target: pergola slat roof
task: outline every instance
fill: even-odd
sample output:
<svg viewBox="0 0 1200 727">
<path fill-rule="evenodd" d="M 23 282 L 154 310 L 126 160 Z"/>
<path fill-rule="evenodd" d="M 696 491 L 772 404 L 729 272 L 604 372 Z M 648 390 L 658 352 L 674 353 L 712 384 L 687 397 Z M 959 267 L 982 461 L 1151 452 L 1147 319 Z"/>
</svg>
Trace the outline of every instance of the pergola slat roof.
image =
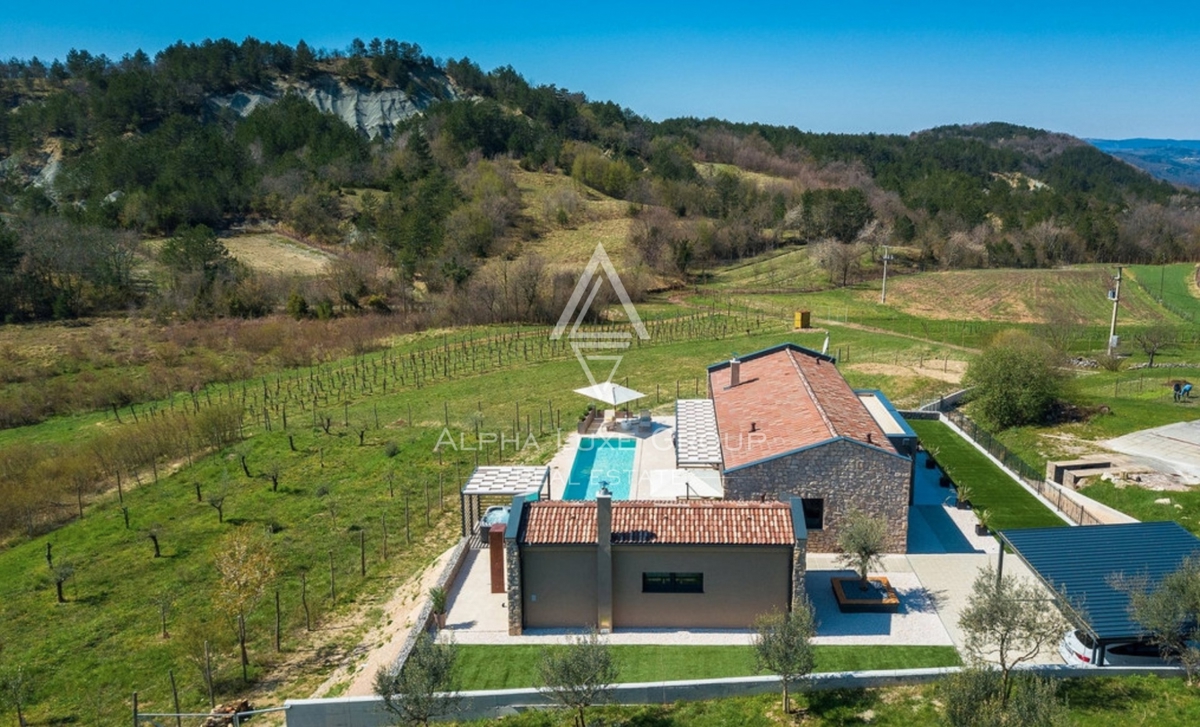
<svg viewBox="0 0 1200 727">
<path fill-rule="evenodd" d="M 482 466 L 476 468 L 462 489 L 462 495 L 502 495 L 513 496 L 539 491 L 548 479 L 550 469 L 546 466 Z"/>
<path fill-rule="evenodd" d="M 721 466 L 721 445 L 714 405 L 711 399 L 694 399 L 692 400 L 678 400 L 676 404 L 677 466 Z"/>
<path fill-rule="evenodd" d="M 1066 597 L 1066 605 L 1100 642 L 1109 643 L 1144 638 L 1145 631 L 1128 614 L 1129 596 L 1110 584 L 1110 575 L 1146 576 L 1148 587 L 1154 588 L 1164 576 L 1176 570 L 1188 556 L 1200 553 L 1200 539 L 1174 522 L 1146 522 L 1141 523 L 1083 526 L 1071 528 L 1037 528 L 1000 531 L 999 535 L 1047 586 Z"/>
</svg>

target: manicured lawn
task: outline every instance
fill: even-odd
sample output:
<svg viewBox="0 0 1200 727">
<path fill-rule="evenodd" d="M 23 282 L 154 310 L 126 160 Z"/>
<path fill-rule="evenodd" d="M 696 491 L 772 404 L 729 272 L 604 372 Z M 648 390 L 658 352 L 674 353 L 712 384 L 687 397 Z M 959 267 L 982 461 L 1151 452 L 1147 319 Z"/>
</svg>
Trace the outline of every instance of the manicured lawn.
<svg viewBox="0 0 1200 727">
<path fill-rule="evenodd" d="M 747 646 L 651 646 L 613 645 L 612 649 L 620 670 L 619 681 L 629 683 L 748 676 L 756 674 L 753 650 Z M 537 645 L 502 646 L 465 644 L 458 647 L 461 688 L 465 690 L 497 689 L 530 687 L 539 684 L 538 661 L 544 647 Z M 817 646 L 817 671 L 823 672 L 952 666 L 962 663 L 953 647 L 929 646 Z"/>
<path fill-rule="evenodd" d="M 977 510 L 987 509 L 991 515 L 991 526 L 996 529 L 1065 526 L 1065 522 L 1046 507 L 968 442 L 938 420 L 914 420 L 909 422 L 918 435 L 926 449 L 934 453 L 938 463 L 958 486 L 967 485 L 971 491 L 970 501 Z"/>
</svg>

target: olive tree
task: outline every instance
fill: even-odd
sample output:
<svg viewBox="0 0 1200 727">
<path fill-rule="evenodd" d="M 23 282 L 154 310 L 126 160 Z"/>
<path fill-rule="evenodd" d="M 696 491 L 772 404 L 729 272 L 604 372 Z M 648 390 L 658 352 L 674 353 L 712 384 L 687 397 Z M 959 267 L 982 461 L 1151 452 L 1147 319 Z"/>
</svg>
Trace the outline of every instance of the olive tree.
<svg viewBox="0 0 1200 727">
<path fill-rule="evenodd" d="M 66 603 L 64 592 L 64 584 L 73 577 L 75 573 L 74 565 L 68 562 L 60 562 L 54 566 L 51 572 L 56 589 L 57 603 L 62 604 Z"/>
<path fill-rule="evenodd" d="M 1151 587 L 1145 574 L 1130 576 L 1118 574 L 1110 578 L 1111 585 L 1129 594 L 1129 612 L 1133 620 L 1143 627 L 1149 634 L 1148 640 L 1160 648 L 1169 657 L 1178 659 L 1185 670 L 1187 682 L 1192 684 L 1200 667 L 1200 649 L 1196 645 L 1200 640 L 1200 557 L 1190 557 L 1174 572 L 1167 575 L 1155 586 Z"/>
<path fill-rule="evenodd" d="M 427 632 L 423 632 L 418 638 L 412 650 L 402 666 L 393 665 L 381 668 L 376 672 L 374 688 L 376 694 L 383 699 L 384 707 L 406 725 L 428 725 L 433 718 L 448 714 L 455 709 L 459 699 L 455 690 L 454 670 L 457 657 L 457 645 L 452 641 L 437 641 Z"/>
<path fill-rule="evenodd" d="M 880 566 L 881 556 L 885 551 L 887 524 L 882 518 L 873 517 L 856 510 L 848 515 L 837 539 L 838 547 L 842 552 L 838 559 L 840 564 L 852 568 L 858 573 L 860 580 L 860 589 L 864 591 L 869 587 L 869 570 L 874 566 Z"/>
<path fill-rule="evenodd" d="M 1035 658 L 1043 648 L 1061 638 L 1068 625 L 1050 596 L 1037 585 L 1010 573 L 999 576 L 990 564 L 981 570 L 973 584 L 966 608 L 960 613 L 959 624 L 966 637 L 965 649 L 970 661 L 977 665 L 992 665 L 1000 671 L 1000 708 L 1005 708 L 1012 693 L 1012 673 L 1014 668 Z"/>
<path fill-rule="evenodd" d="M 594 629 L 586 634 L 578 635 L 561 645 L 547 647 L 543 652 L 539 664 L 539 674 L 543 685 L 538 690 L 565 708 L 574 710 L 574 722 L 577 727 L 586 727 L 585 711 L 587 707 L 607 699 L 618 676 L 618 669 L 608 644 Z"/>
<path fill-rule="evenodd" d="M 781 682 L 784 713 L 790 712 L 789 686 L 801 684 L 802 679 L 813 671 L 815 664 L 815 655 L 812 639 L 816 631 L 816 621 L 814 609 L 807 600 L 803 600 L 791 611 L 786 613 L 774 612 L 759 617 L 754 624 L 755 631 L 753 645 L 758 668 L 778 675 Z"/>
<path fill-rule="evenodd" d="M 1023 331 L 1008 331 L 998 335 L 969 363 L 964 382 L 973 387 L 971 397 L 976 414 L 986 425 L 999 429 L 1043 422 L 1048 418 L 1056 402 L 1066 395 L 1068 376 L 1060 367 L 1060 356 L 1046 343 Z"/>
<path fill-rule="evenodd" d="M 17 666 L 0 672 L 0 704 L 14 711 L 17 717 L 19 727 L 26 727 L 28 723 L 23 710 L 30 697 L 32 683 L 29 673 L 21 666 Z"/>
<path fill-rule="evenodd" d="M 1018 675 L 1013 680 L 1011 697 L 1004 701 L 1002 675 L 997 669 L 975 667 L 967 668 L 947 676 L 939 682 L 937 691 L 948 723 L 953 727 L 1055 727 L 1069 723 L 1066 705 L 1057 697 L 1057 685 L 1050 679 L 1033 675 Z"/>
</svg>

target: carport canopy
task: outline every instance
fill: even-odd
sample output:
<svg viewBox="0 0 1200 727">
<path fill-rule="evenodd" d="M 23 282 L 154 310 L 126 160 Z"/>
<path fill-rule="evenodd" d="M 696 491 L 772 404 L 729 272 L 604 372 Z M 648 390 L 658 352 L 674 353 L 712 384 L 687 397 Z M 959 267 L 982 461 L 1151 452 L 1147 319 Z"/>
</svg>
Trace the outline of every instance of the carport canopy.
<svg viewBox="0 0 1200 727">
<path fill-rule="evenodd" d="M 482 497 L 492 497 L 503 498 L 510 501 L 513 496 L 521 495 L 548 496 L 549 466 L 482 466 L 476 468 L 462 488 L 460 495 L 460 505 L 462 517 L 462 535 L 469 536 L 482 515 L 480 503 Z"/>
<path fill-rule="evenodd" d="M 1121 524 L 1005 530 L 999 533 L 1000 538 L 1060 600 L 1076 626 L 1090 632 L 1099 645 L 1142 639 L 1147 631 L 1132 619 L 1128 611 L 1129 596 L 1109 583 L 1111 575 L 1146 576 L 1148 588 L 1156 588 L 1164 576 L 1177 570 L 1187 557 L 1200 553 L 1200 539 L 1174 522 L 1142 522 Z M 1002 547 L 999 567 L 1002 574 L 1004 551 Z"/>
</svg>

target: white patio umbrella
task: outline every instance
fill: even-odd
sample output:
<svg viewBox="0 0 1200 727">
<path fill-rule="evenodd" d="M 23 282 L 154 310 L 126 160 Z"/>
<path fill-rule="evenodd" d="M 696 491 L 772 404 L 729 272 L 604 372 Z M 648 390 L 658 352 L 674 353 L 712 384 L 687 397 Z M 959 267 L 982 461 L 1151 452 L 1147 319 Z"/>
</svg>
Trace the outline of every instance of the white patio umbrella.
<svg viewBox="0 0 1200 727">
<path fill-rule="evenodd" d="M 606 381 L 595 385 L 574 390 L 577 393 L 601 401 L 611 406 L 616 407 L 627 402 L 644 397 L 644 394 L 610 381 Z"/>
<path fill-rule="evenodd" d="M 716 470 L 697 471 L 696 470 L 650 470 L 651 499 L 672 500 L 682 498 L 696 498 L 719 499 L 724 497 L 724 491 L 720 484 L 720 477 Z"/>
</svg>

